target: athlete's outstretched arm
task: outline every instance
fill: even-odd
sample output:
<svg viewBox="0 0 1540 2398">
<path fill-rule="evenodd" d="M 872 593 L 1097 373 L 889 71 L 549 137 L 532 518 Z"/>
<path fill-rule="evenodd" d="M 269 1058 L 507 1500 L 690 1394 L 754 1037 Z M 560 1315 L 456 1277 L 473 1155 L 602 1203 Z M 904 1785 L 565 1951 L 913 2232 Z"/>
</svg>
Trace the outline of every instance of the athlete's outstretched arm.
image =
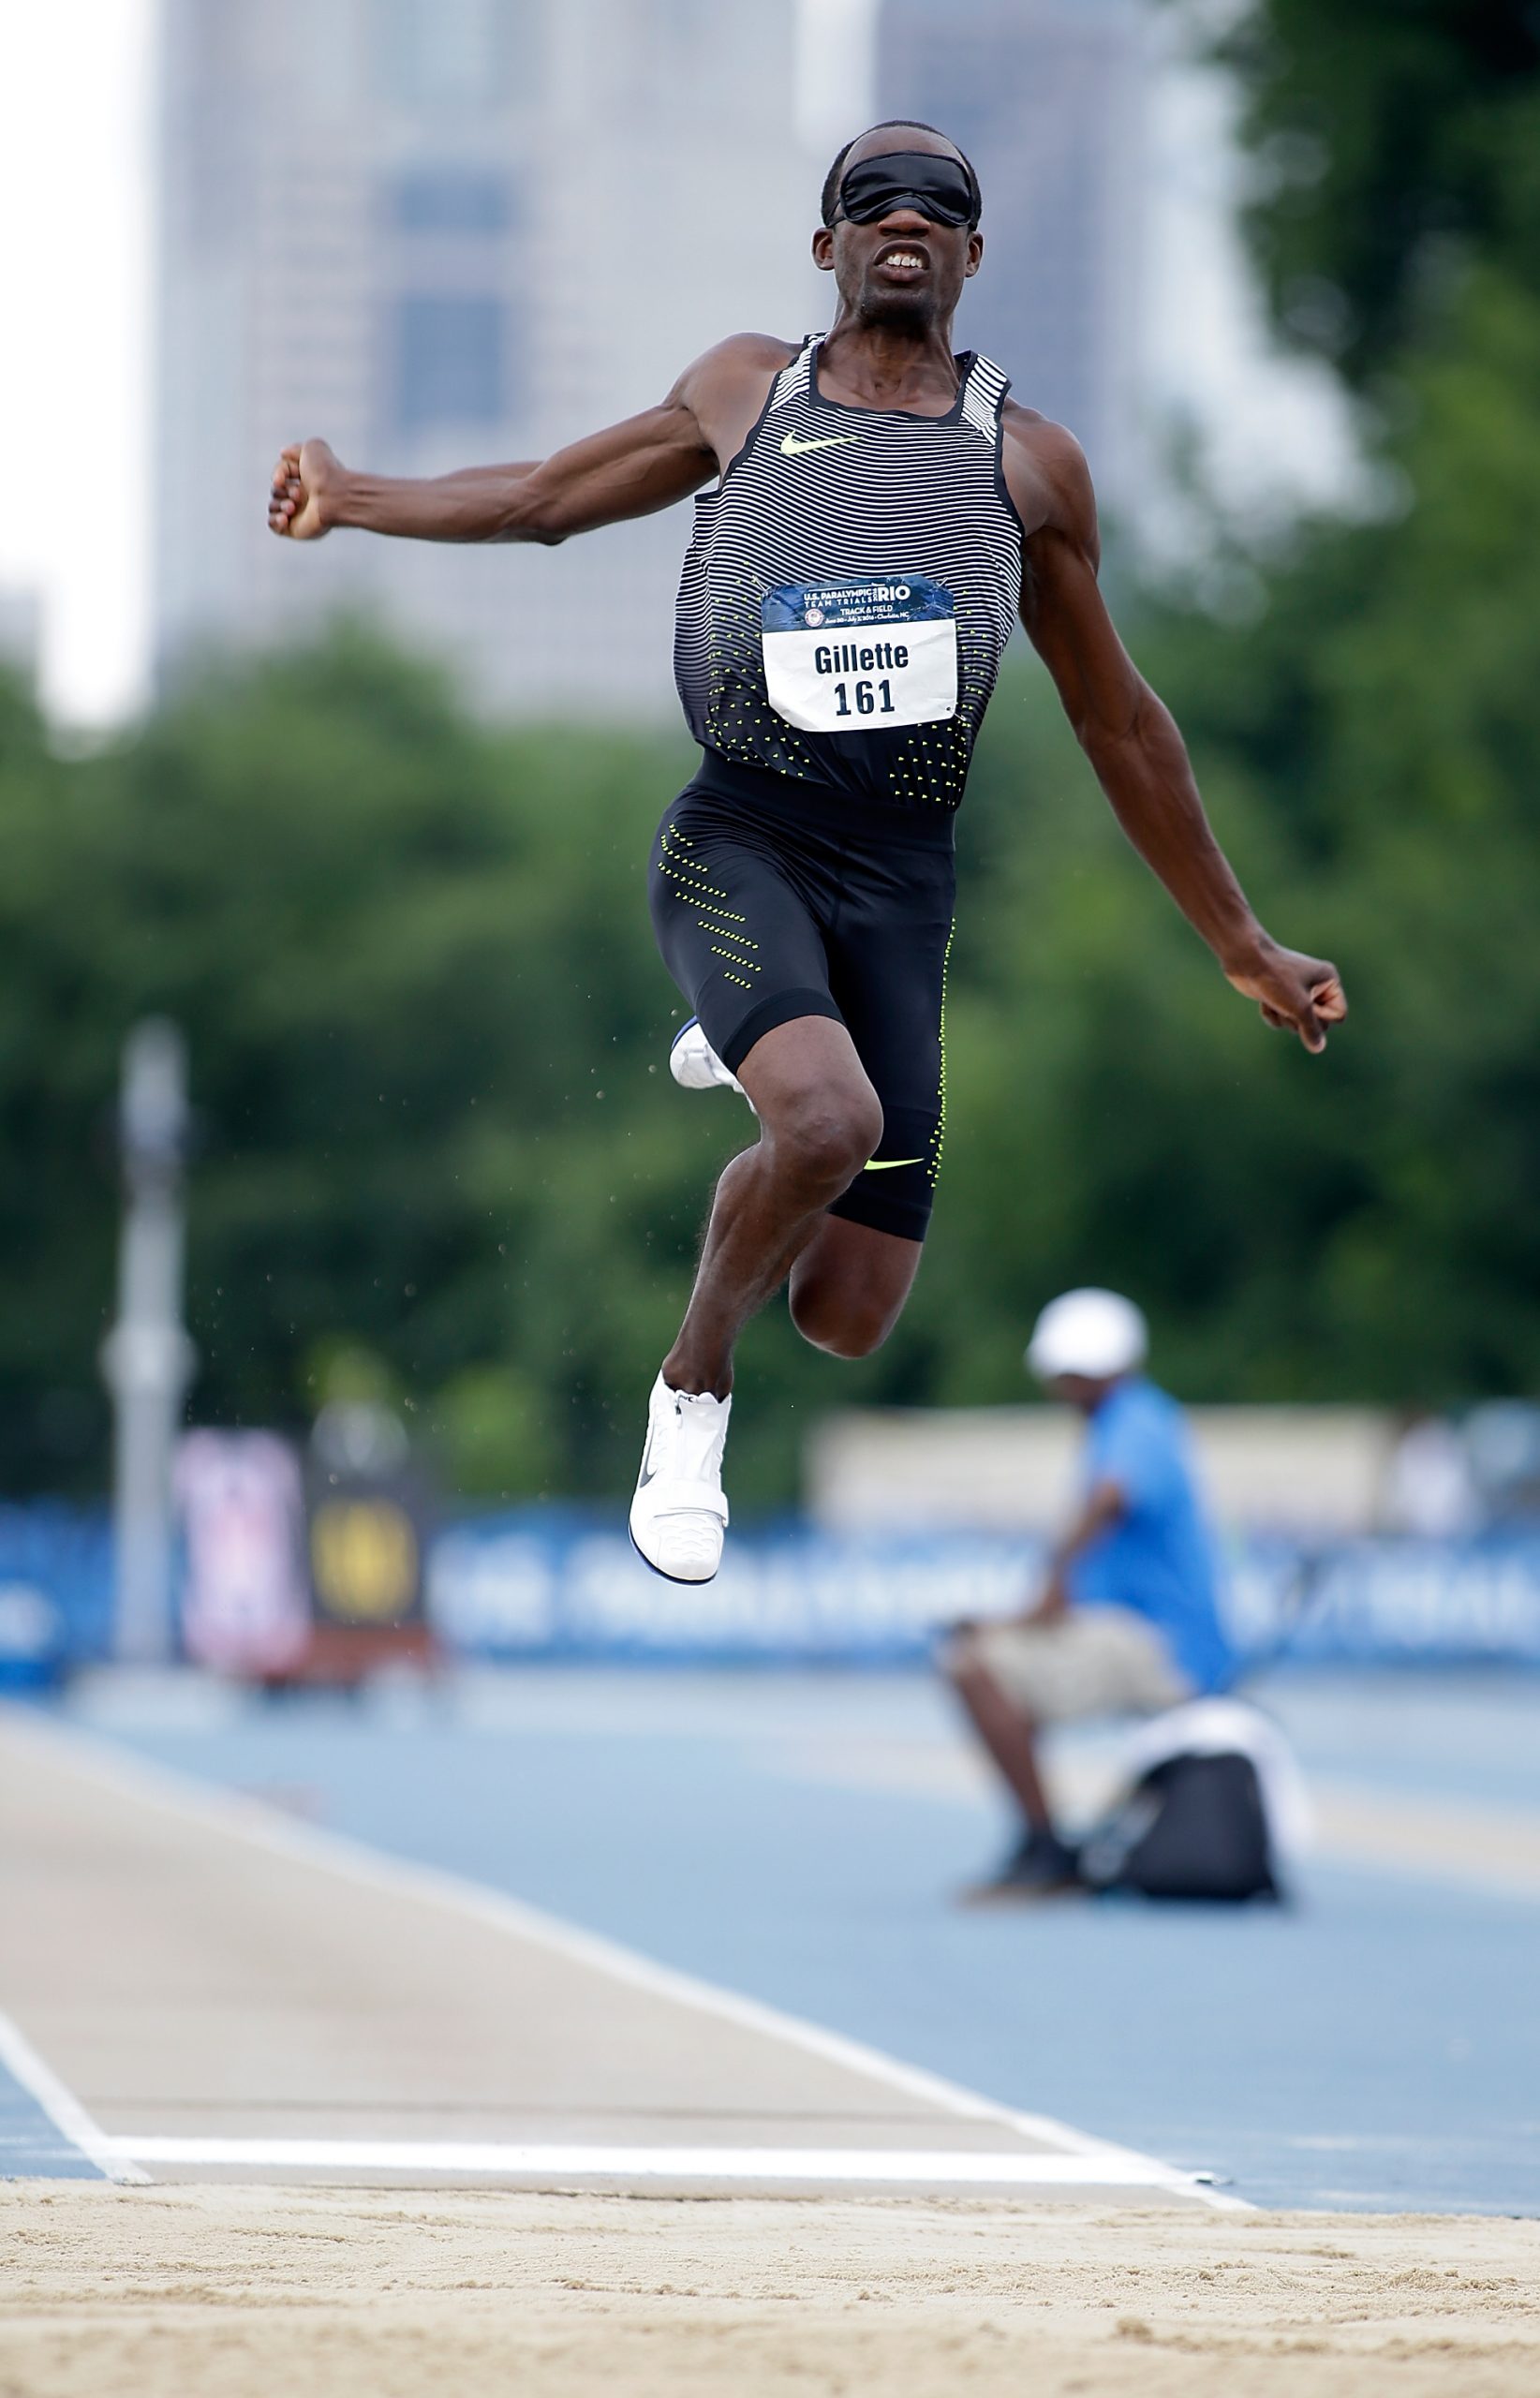
<svg viewBox="0 0 1540 2398">
<path fill-rule="evenodd" d="M 1005 462 L 1008 483 L 1028 531 L 1021 610 L 1024 626 L 1051 674 L 1074 732 L 1128 836 L 1216 955 L 1231 984 L 1258 1002 L 1268 1024 L 1295 1031 L 1312 1053 L 1325 1048 L 1327 1029 L 1347 1013 L 1340 976 L 1331 963 L 1281 947 L 1258 923 L 1208 824 L 1183 741 L 1169 712 L 1135 669 L 1112 623 L 1098 584 L 1099 535 L 1090 479 L 1078 447 L 1061 428 L 1020 417 L 1008 429 Z"/>
<path fill-rule="evenodd" d="M 570 536 L 659 511 L 697 491 L 736 448 L 732 433 L 753 422 L 773 375 L 787 361 L 787 345 L 743 334 L 718 345 L 687 370 L 662 404 L 536 462 L 474 467 L 431 479 L 382 478 L 348 469 L 322 440 L 285 448 L 274 471 L 268 525 L 279 536 L 304 540 L 343 526 L 404 538 L 456 542 L 522 541 L 554 545 Z"/>
<path fill-rule="evenodd" d="M 323 441 L 313 439 L 284 451 L 275 467 L 269 507 L 269 526 L 279 535 L 302 540 L 345 527 L 403 538 L 462 543 L 519 541 L 555 544 L 569 536 L 664 508 L 701 486 L 714 468 L 692 415 L 672 396 L 661 406 L 537 462 L 474 467 L 431 479 L 384 478 L 347 468 Z"/>
</svg>

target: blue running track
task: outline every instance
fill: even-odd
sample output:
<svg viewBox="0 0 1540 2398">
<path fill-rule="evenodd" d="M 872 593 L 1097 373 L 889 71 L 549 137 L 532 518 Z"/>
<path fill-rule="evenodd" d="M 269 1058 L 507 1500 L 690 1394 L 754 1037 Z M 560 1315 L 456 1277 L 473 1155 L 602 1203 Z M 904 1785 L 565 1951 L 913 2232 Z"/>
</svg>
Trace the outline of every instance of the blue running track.
<svg viewBox="0 0 1540 2398">
<path fill-rule="evenodd" d="M 994 1858 L 1005 1827 L 972 1773 L 937 1692 L 915 1677 L 676 1674 L 553 1668 L 468 1679 L 430 1698 L 216 1700 L 158 1711 L 104 1696 L 85 1710 L 95 1730 L 169 1766 L 273 1798 L 387 1851 L 472 1876 L 679 1967 L 851 2035 L 1007 2102 L 1221 2177 L 1263 2206 L 1540 2213 L 1540 1678 L 1298 1677 L 1270 1691 L 1312 1773 L 1457 1831 L 1421 1858 L 1414 1831 L 1386 1858 L 1328 1847 L 1305 1873 L 1295 1908 L 1228 1910 L 1076 1902 L 1027 1910 L 963 1911 L 951 1894 Z M 1475 1831 L 1459 1845 L 1473 1809 L 1509 1839 L 1504 1873 L 1491 1873 Z M 51 2138 L 21 2109 L 7 2138 Z"/>
</svg>

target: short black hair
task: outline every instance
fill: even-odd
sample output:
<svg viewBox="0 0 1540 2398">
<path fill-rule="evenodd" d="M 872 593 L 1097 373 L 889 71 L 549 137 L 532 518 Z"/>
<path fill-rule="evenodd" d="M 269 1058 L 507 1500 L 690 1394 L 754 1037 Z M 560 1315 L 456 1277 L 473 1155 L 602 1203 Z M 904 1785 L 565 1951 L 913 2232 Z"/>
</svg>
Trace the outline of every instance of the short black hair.
<svg viewBox="0 0 1540 2398">
<path fill-rule="evenodd" d="M 953 141 L 941 129 L 920 120 L 906 118 L 881 121 L 848 141 L 836 156 L 825 179 L 821 197 L 822 222 L 826 228 L 833 225 L 846 162 L 857 141 L 864 139 L 866 132 L 908 127 L 930 132 L 944 140 Z M 971 222 L 976 226 L 982 214 L 982 192 L 975 169 L 960 146 L 953 142 L 967 173 L 973 214 Z"/>
</svg>

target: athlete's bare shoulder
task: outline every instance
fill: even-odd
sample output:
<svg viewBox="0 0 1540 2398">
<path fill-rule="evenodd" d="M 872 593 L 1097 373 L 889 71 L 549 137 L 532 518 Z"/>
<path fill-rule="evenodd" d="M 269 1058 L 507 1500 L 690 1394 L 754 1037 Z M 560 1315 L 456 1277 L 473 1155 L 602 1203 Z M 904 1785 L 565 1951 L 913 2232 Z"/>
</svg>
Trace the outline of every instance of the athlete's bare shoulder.
<svg viewBox="0 0 1540 2398">
<path fill-rule="evenodd" d="M 686 369 L 677 389 L 689 401 L 739 392 L 747 383 L 761 382 L 765 387 L 797 355 L 798 345 L 772 336 L 752 333 L 741 333 L 728 336 L 705 351 Z"/>
<path fill-rule="evenodd" d="M 799 354 L 801 343 L 756 332 L 742 332 L 729 335 L 707 350 L 697 363 L 703 365 L 717 363 L 726 369 L 762 370 L 777 372 Z"/>
<path fill-rule="evenodd" d="M 1008 489 L 1029 540 L 1040 531 L 1054 529 L 1088 547 L 1095 545 L 1096 504 L 1088 464 L 1079 443 L 1066 428 L 1034 410 L 1007 398 L 1002 408 L 1002 465 Z"/>
<path fill-rule="evenodd" d="M 696 359 L 680 378 L 674 395 L 691 414 L 723 470 L 739 451 L 765 405 L 776 376 L 798 355 L 799 344 L 753 332 L 730 335 Z"/>
</svg>

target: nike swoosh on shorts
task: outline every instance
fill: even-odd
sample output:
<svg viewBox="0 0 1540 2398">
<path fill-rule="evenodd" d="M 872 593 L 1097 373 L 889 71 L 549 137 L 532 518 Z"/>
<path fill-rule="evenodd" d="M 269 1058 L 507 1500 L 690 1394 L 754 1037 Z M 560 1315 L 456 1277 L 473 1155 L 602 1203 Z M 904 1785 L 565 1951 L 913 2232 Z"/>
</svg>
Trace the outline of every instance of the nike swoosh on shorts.
<svg viewBox="0 0 1540 2398">
<path fill-rule="evenodd" d="M 863 1171 L 882 1171 L 925 1162 L 923 1156 L 897 1160 L 879 1161 L 868 1161 Z"/>
</svg>

